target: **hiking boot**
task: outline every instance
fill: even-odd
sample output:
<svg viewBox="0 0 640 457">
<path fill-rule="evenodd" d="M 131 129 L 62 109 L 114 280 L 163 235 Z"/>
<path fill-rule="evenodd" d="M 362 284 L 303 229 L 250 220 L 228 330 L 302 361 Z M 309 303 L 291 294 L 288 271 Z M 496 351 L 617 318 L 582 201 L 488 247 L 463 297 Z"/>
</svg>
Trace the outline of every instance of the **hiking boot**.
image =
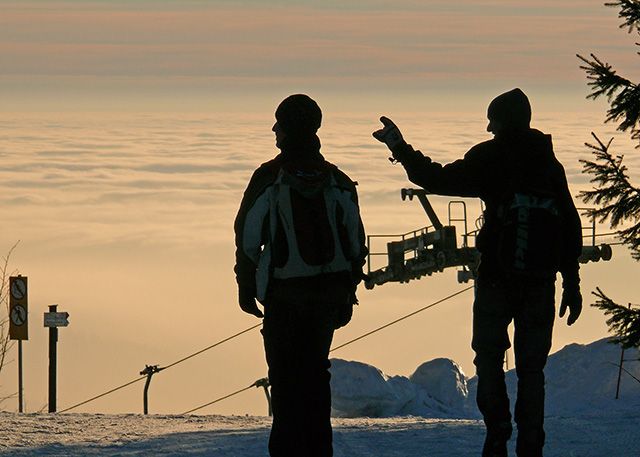
<svg viewBox="0 0 640 457">
<path fill-rule="evenodd" d="M 545 434 L 543 428 L 525 429 L 519 428 L 516 444 L 516 453 L 518 457 L 543 457 L 542 449 L 543 449 L 545 438 Z"/>
<path fill-rule="evenodd" d="M 508 440 L 500 439 L 491 439 L 488 435 L 485 440 L 482 453 L 482 457 L 508 457 L 507 444 Z"/>
<path fill-rule="evenodd" d="M 508 457 L 507 443 L 511 436 L 512 430 L 512 426 L 510 422 L 503 422 L 491 426 L 487 425 L 487 432 L 482 453 L 482 457 Z"/>
</svg>

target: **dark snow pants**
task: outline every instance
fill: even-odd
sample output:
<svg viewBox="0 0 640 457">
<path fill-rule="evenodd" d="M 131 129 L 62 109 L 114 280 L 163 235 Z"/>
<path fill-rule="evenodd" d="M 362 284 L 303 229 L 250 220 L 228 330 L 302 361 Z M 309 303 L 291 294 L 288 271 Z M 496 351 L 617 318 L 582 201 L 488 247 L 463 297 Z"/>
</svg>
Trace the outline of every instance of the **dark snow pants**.
<svg viewBox="0 0 640 457">
<path fill-rule="evenodd" d="M 473 335 L 472 346 L 476 354 L 474 361 L 478 375 L 477 402 L 489 434 L 511 429 L 511 417 L 503 367 L 505 351 L 510 347 L 507 329 L 512 319 L 514 323 L 514 347 L 516 370 L 518 378 L 518 392 L 514 413 L 518 431 L 516 450 L 519 457 L 541 457 L 545 436 L 543 425 L 544 419 L 544 368 L 551 346 L 555 307 L 554 303 L 555 287 L 554 280 L 518 280 L 509 282 L 485 280 L 481 277 L 477 280 L 473 314 Z"/>
<path fill-rule="evenodd" d="M 335 327 L 349 295 L 349 288 L 338 285 L 311 284 L 302 288 L 290 286 L 279 292 L 277 288 L 268 298 L 262 330 L 271 389 L 273 420 L 269 444 L 270 457 L 329 457 L 333 455 L 332 445 L 330 373 L 329 352 Z M 293 294 L 297 297 L 296 301 L 289 299 Z"/>
</svg>

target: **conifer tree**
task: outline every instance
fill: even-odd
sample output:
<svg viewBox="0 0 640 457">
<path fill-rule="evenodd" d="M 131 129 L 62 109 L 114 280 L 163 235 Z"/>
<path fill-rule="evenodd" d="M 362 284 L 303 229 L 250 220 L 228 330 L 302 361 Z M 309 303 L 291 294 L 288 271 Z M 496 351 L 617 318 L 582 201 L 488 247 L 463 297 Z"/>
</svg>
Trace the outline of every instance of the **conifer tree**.
<svg viewBox="0 0 640 457">
<path fill-rule="evenodd" d="M 623 155 L 614 155 L 611 151 L 612 139 L 605 143 L 593 134 L 597 144 L 585 143 L 594 156 L 594 160 L 581 160 L 585 172 L 592 175 L 591 182 L 595 184 L 595 188 L 580 193 L 580 197 L 587 203 L 592 203 L 597 206 L 589 214 L 602 222 L 608 220 L 624 245 L 629 248 L 634 259 L 640 262 L 640 188 L 634 186 L 627 173 L 627 168 L 623 163 Z M 603 96 L 608 99 L 609 107 L 607 113 L 606 122 L 615 122 L 619 131 L 628 132 L 633 140 L 638 141 L 636 148 L 640 147 L 640 85 L 617 74 L 611 65 L 599 59 L 596 55 L 590 53 L 590 59 L 578 55 L 584 64 L 579 67 L 585 71 L 591 91 L 587 98 L 596 99 Z M 598 288 L 594 294 L 598 300 L 592 305 L 604 311 L 610 331 L 615 334 L 615 341 L 620 343 L 625 347 L 640 347 L 640 307 L 631 305 L 627 307 L 617 303 Z M 640 0 L 618 0 L 604 5 L 619 8 L 619 17 L 624 21 L 619 27 L 628 29 L 628 32 L 640 35 Z"/>
</svg>

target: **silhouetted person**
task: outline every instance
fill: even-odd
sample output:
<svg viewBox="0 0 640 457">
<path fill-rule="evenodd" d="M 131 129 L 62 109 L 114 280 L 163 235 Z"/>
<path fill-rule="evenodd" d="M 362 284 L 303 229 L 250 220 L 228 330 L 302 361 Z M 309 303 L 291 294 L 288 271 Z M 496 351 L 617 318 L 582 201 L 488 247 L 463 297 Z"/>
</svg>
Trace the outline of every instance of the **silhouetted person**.
<svg viewBox="0 0 640 457">
<path fill-rule="evenodd" d="M 476 246 L 481 254 L 473 308 L 473 346 L 478 379 L 477 404 L 483 416 L 487 431 L 482 456 L 487 457 L 507 457 L 507 444 L 512 432 L 511 417 L 503 370 L 504 353 L 511 346 L 506 327 L 514 320 L 514 346 L 518 384 L 515 419 L 518 429 L 516 450 L 519 457 L 541 457 L 544 443 L 544 368 L 551 346 L 555 307 L 554 298 L 556 272 L 561 272 L 563 289 L 560 317 L 569 309 L 568 325 L 572 325 L 581 313 L 582 299 L 580 294 L 578 260 L 582 245 L 580 220 L 570 194 L 564 170 L 553 153 L 551 136 L 530 128 L 531 108 L 526 95 L 518 88 L 496 97 L 488 107 L 488 131 L 494 133 L 494 139 L 476 145 L 462 158 L 444 166 L 433 161 L 406 143 L 397 127 L 386 117 L 381 118 L 384 128 L 373 133 L 376 139 L 387 144 L 393 155 L 392 161 L 399 161 L 406 170 L 409 179 L 433 194 L 480 198 L 485 202 L 484 223 L 476 239 Z"/>
<path fill-rule="evenodd" d="M 263 335 L 273 405 L 273 421 L 269 444 L 271 457 L 324 457 L 332 455 L 331 405 L 329 352 L 334 330 L 348 323 L 351 318 L 356 288 L 361 279 L 366 250 L 363 225 L 360 217 L 355 183 L 335 166 L 324 159 L 320 152 L 320 141 L 316 133 L 321 124 L 321 111 L 316 102 L 307 96 L 298 94 L 287 97 L 277 108 L 273 130 L 280 153 L 272 160 L 263 164 L 255 171 L 245 192 L 235 223 L 236 245 L 236 275 L 239 288 L 239 303 L 244 312 L 263 317 L 255 299 L 264 305 Z"/>
</svg>

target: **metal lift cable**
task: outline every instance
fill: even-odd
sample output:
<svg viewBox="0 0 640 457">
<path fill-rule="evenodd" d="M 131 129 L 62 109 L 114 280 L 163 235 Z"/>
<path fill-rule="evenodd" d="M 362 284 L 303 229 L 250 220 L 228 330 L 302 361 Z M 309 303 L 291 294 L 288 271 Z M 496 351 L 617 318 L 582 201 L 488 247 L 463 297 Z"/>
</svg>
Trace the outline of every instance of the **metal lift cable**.
<svg viewBox="0 0 640 457">
<path fill-rule="evenodd" d="M 346 346 L 350 344 L 360 340 L 377 332 L 424 311 L 465 292 L 475 287 L 472 285 L 446 297 L 439 300 L 431 304 L 421 308 L 411 313 L 397 319 L 373 330 L 366 333 L 358 337 L 348 341 L 338 346 L 331 349 L 330 352 L 333 352 Z"/>
<path fill-rule="evenodd" d="M 426 310 L 436 306 L 473 288 L 475 286 L 470 286 L 461 290 L 424 307 L 375 329 L 331 349 L 330 352 L 335 351 L 384 329 L 404 320 Z M 218 402 L 241 393 L 254 387 L 256 387 L 256 383 L 235 392 L 224 396 L 200 406 L 196 407 L 181 414 L 188 414 L 201 409 Z"/>
<path fill-rule="evenodd" d="M 164 370 L 165 370 L 196 356 L 246 333 L 261 326 L 262 322 L 217 342 L 209 346 L 190 355 L 159 369 L 158 372 Z M 93 401 L 115 392 L 147 378 L 146 375 L 135 379 L 122 385 L 96 396 L 67 408 L 59 411 L 61 413 L 66 412 Z"/>
</svg>

